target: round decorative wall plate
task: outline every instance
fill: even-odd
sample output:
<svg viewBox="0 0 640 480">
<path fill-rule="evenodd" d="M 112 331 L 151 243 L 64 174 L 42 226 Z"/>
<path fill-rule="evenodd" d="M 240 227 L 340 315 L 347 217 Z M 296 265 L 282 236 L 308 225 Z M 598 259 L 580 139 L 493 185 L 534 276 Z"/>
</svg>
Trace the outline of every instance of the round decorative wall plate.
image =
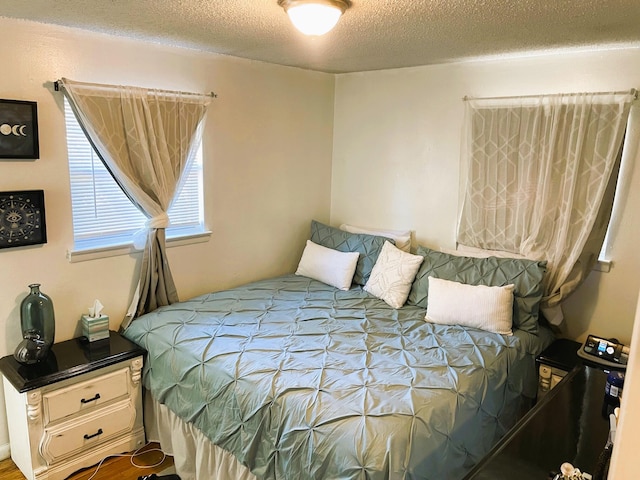
<svg viewBox="0 0 640 480">
<path fill-rule="evenodd" d="M 8 248 L 47 243 L 44 203 L 44 190 L 30 190 L 28 191 L 20 191 L 0 192 L 0 248 Z"/>
</svg>

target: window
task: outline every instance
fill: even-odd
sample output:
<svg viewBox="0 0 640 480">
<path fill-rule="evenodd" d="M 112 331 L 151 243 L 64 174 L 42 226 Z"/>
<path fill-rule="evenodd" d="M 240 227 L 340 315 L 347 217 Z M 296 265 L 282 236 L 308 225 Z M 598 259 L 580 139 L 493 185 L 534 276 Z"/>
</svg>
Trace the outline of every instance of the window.
<svg viewBox="0 0 640 480">
<path fill-rule="evenodd" d="M 113 179 L 90 144 L 75 117 L 69 104 L 65 99 L 65 112 L 73 217 L 74 251 L 84 251 L 131 244 L 134 233 L 144 227 L 146 217 L 135 207 Z M 203 214 L 202 145 L 200 144 L 197 150 L 186 179 L 176 201 L 168 212 L 171 224 L 166 231 L 167 239 L 177 238 L 201 234 L 205 233 Z"/>
<path fill-rule="evenodd" d="M 491 99 L 466 99 L 466 141 L 464 155 L 467 179 L 457 236 L 458 243 L 471 246 L 519 253 L 531 258 L 547 261 L 544 298 L 541 308 L 548 310 L 547 319 L 556 326 L 562 317 L 558 305 L 584 280 L 593 264 L 588 260 L 601 253 L 603 240 L 610 224 L 609 218 L 616 188 L 617 170 L 621 158 L 624 135 L 635 91 L 627 92 L 565 94 Z"/>
</svg>

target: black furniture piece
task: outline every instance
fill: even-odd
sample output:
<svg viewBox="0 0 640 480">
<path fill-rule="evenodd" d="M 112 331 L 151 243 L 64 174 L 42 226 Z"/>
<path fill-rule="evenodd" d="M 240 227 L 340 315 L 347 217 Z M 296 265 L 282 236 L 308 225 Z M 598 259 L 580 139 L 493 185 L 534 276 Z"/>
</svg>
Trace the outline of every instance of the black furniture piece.
<svg viewBox="0 0 640 480">
<path fill-rule="evenodd" d="M 578 364 L 560 382 L 556 387 L 550 390 L 494 448 L 465 478 L 465 480 L 491 480 L 513 478 L 520 480 L 544 480 L 552 477 L 552 472 L 557 473 L 562 463 L 569 462 L 584 472 L 593 473 L 599 456 L 607 441 L 609 429 L 609 421 L 603 413 L 605 384 L 607 372 L 592 366 Z"/>
<path fill-rule="evenodd" d="M 556 340 L 536 358 L 536 362 L 539 364 L 543 364 L 568 372 L 582 363 L 582 359 L 576 353 L 582 344 L 579 342 L 562 338 Z"/>
<path fill-rule="evenodd" d="M 566 374 L 582 363 L 581 358 L 576 354 L 581 345 L 579 342 L 567 339 L 559 339 L 555 341 L 536 358 L 536 363 L 538 374 L 538 389 L 537 400 L 541 400 L 544 395 L 558 384 Z"/>
</svg>

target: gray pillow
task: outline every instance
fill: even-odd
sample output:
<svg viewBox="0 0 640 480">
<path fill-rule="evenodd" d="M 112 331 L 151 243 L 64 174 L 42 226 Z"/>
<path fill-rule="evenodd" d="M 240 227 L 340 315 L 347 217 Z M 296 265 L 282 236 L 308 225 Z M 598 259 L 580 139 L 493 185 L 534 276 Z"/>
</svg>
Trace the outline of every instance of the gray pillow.
<svg viewBox="0 0 640 480">
<path fill-rule="evenodd" d="M 543 279 L 546 268 L 546 262 L 540 262 L 531 260 L 493 257 L 481 258 L 458 256 L 418 246 L 416 253 L 425 257 L 413 283 L 408 299 L 407 304 L 420 306 L 426 309 L 428 302 L 428 276 L 473 285 L 500 286 L 514 284 L 514 304 L 513 321 L 514 327 L 537 335 L 538 327 L 539 304 L 544 292 Z"/>
<path fill-rule="evenodd" d="M 365 285 L 377 260 L 385 241 L 389 241 L 395 245 L 394 241 L 384 237 L 365 234 L 356 234 L 347 232 L 321 223 L 313 220 L 311 224 L 311 241 L 322 246 L 344 252 L 356 252 L 360 253 L 354 276 L 353 282 L 360 285 Z"/>
</svg>

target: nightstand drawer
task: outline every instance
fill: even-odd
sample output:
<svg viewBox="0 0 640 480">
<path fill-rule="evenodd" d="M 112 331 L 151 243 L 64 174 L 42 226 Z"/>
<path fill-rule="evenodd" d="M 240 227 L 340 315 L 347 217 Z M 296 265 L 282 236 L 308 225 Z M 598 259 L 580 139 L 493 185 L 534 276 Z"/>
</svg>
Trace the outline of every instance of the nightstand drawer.
<svg viewBox="0 0 640 480">
<path fill-rule="evenodd" d="M 40 453 L 50 466 L 70 456 L 91 448 L 114 437 L 132 431 L 136 418 L 136 408 L 128 399 L 97 410 L 87 415 L 62 423 L 50 428 L 45 428 L 40 447 Z"/>
<path fill-rule="evenodd" d="M 107 403 L 120 397 L 129 396 L 129 369 L 125 368 L 106 375 L 94 378 L 90 380 L 48 393 L 43 395 L 43 405 L 47 424 Z"/>
</svg>

